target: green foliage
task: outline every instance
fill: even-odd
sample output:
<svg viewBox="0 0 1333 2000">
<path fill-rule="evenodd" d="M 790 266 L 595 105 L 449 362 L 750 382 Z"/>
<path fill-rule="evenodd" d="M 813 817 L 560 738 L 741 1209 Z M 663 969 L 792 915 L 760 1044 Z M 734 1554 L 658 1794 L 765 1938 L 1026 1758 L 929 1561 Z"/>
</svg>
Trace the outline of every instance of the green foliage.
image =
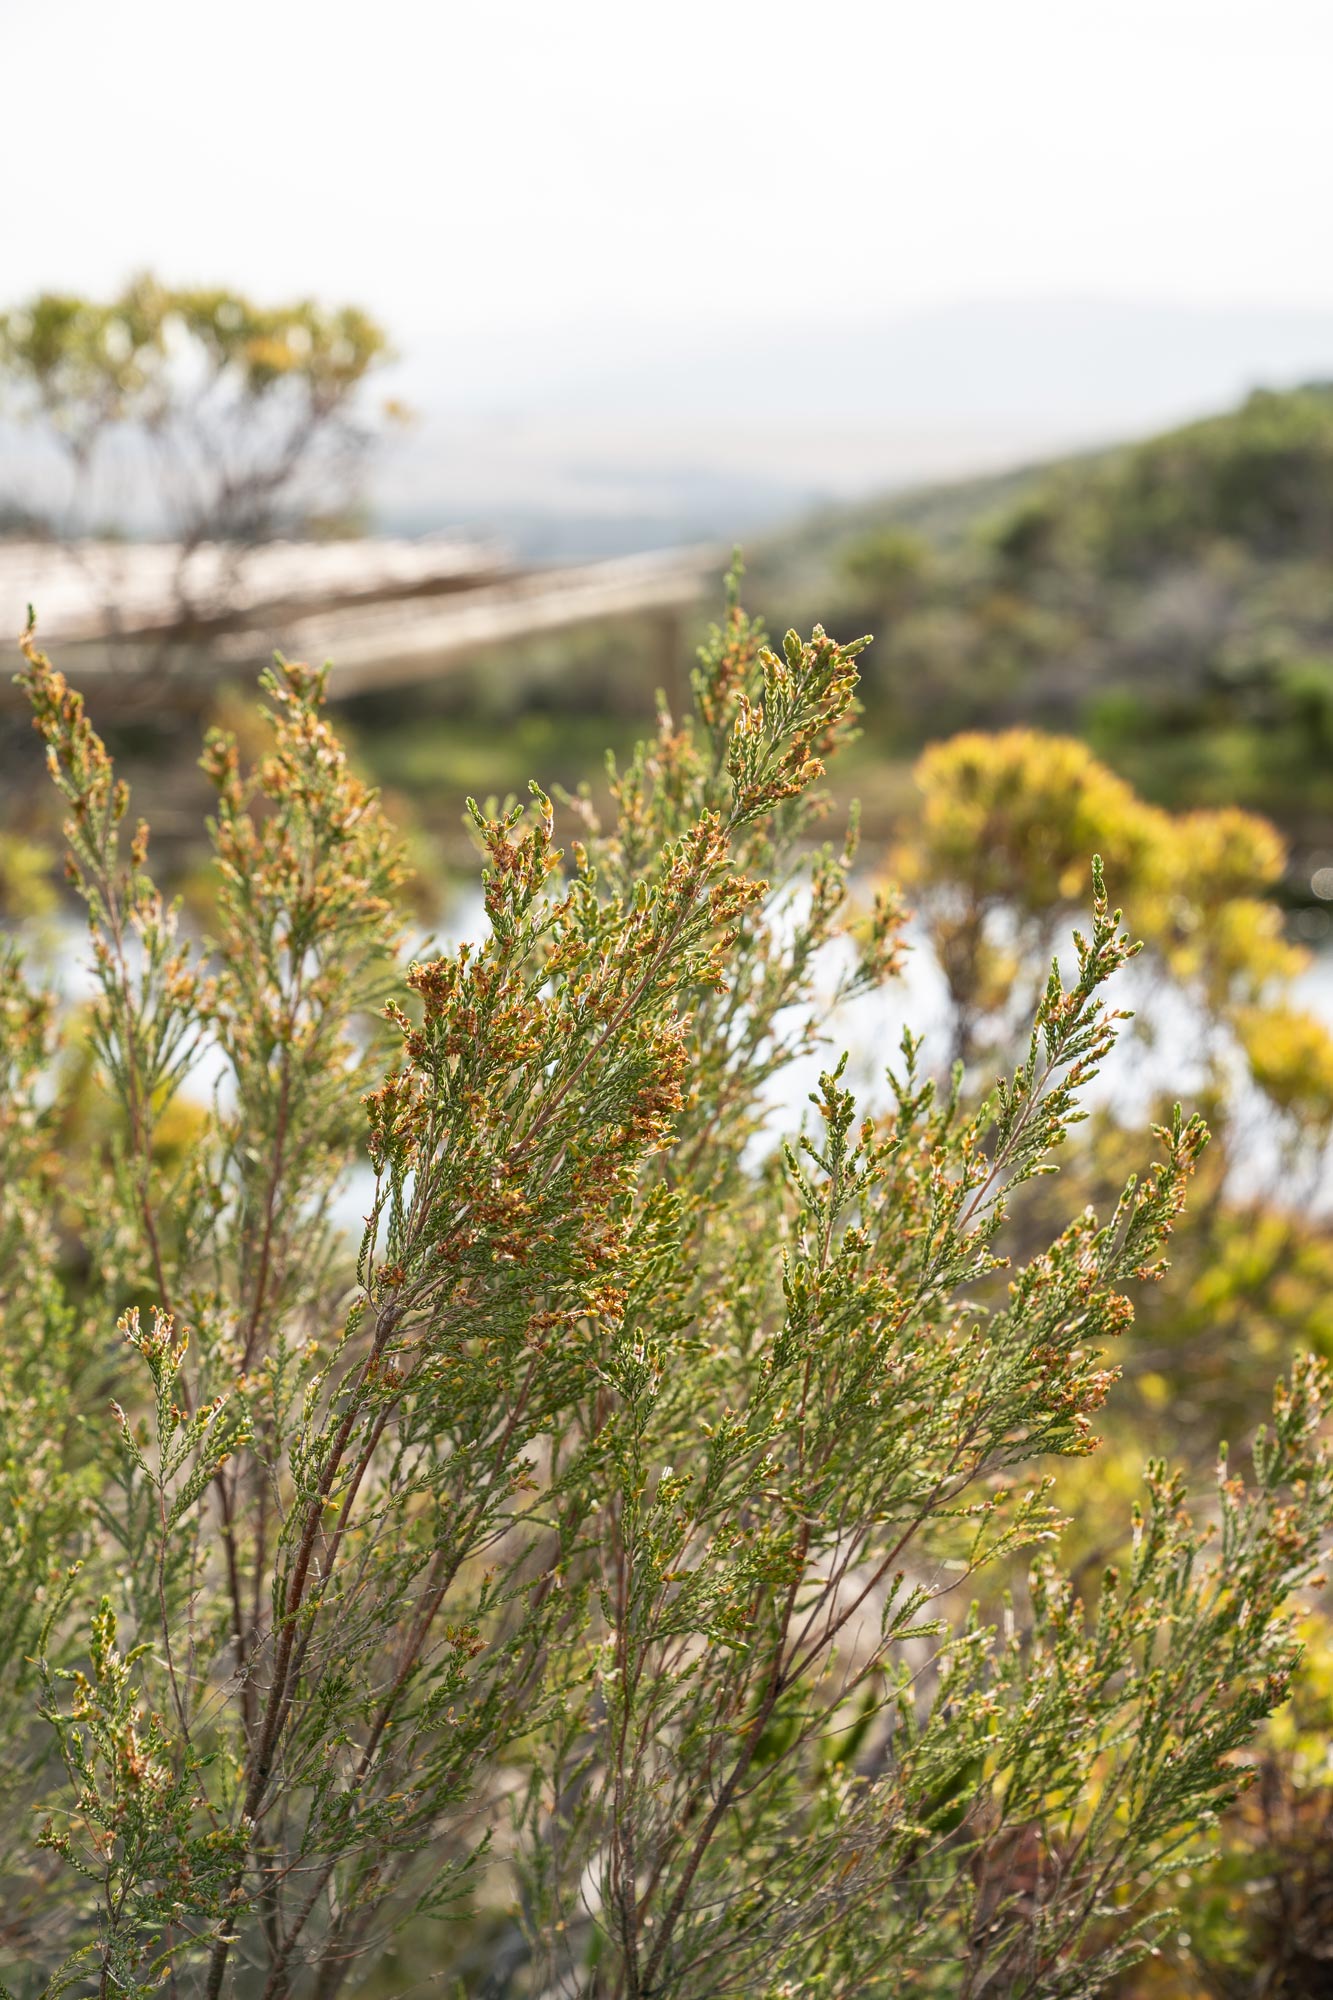
<svg viewBox="0 0 1333 2000">
<path fill-rule="evenodd" d="M 1238 541 L 1260 553 L 1303 554 L 1326 558 L 1333 543 L 1330 483 L 1333 478 L 1333 395 L 1326 386 L 1283 394 L 1255 391 L 1234 415 L 1204 421 L 1147 443 L 1114 461 L 1092 496 L 1093 518 L 1087 531 L 1093 551 L 1115 571 L 1141 572 L 1223 539 Z"/>
<path fill-rule="evenodd" d="M 1060 931 L 1078 910 L 1078 854 L 1095 843 L 1138 911 L 1155 1012 L 1174 998 L 1179 1024 L 1171 1030 L 1195 1065 L 1213 1130 L 1207 1192 L 1177 1239 L 1174 1272 L 1165 1290 L 1143 1301 L 1155 1383 L 1176 1380 L 1168 1409 L 1210 1387 L 1228 1397 L 1224 1421 L 1254 1422 L 1253 1390 L 1294 1343 L 1327 1351 L 1328 1329 L 1319 1298 L 1331 1266 L 1324 1231 L 1301 1211 L 1302 1195 L 1315 1187 L 1333 1135 L 1333 1035 L 1296 1002 L 1292 983 L 1308 961 L 1283 938 L 1281 915 L 1267 894 L 1283 873 L 1285 850 L 1271 825 L 1236 810 L 1171 815 L 1147 804 L 1076 741 L 1015 730 L 991 736 L 971 732 L 930 749 L 918 763 L 921 813 L 891 858 L 895 875 L 910 887 L 948 989 L 954 1052 L 972 1065 L 1009 1056 Z M 1096 1196 L 1128 1167 L 1126 1136 L 1104 1117 L 1079 1165 Z M 1283 1197 L 1232 1184 L 1260 1138 L 1282 1168 Z"/>
<path fill-rule="evenodd" d="M 43 1990 L 56 1995 L 87 1984 L 95 1967 L 100 1990 L 146 1995 L 158 1990 L 176 1957 L 171 1934 L 177 1925 L 226 1916 L 229 1883 L 244 1849 L 244 1830 L 220 1824 L 215 1814 L 201 1816 L 203 1772 L 186 1736 L 172 1734 L 156 1713 L 145 1714 L 142 1683 L 135 1670 L 152 1647 L 148 1641 L 125 1656 L 117 1649 L 117 1625 L 111 1599 L 105 1595 L 90 1619 L 89 1671 L 53 1669 L 43 1658 L 40 1669 L 47 1704 L 41 1712 L 52 1727 L 75 1805 L 41 1827 L 37 1842 L 88 1883 L 104 1911 L 98 1936 L 80 1945 L 55 1969 Z M 58 1705 L 63 1684 L 71 1687 L 68 1709 Z"/>
<path fill-rule="evenodd" d="M 1283 843 L 1271 824 L 1235 809 L 1171 815 L 1147 803 L 1077 740 L 1016 729 L 989 735 L 969 731 L 929 749 L 916 766 L 921 811 L 892 855 L 896 875 L 914 889 L 948 987 L 958 1052 L 967 1056 L 986 1027 L 1003 1042 L 1012 1032 L 1011 1005 L 1027 1009 L 1058 933 L 1078 910 L 1083 854 L 1098 850 L 1132 897 L 1145 941 L 1163 976 L 1184 988 L 1201 1019 L 1238 1031 L 1256 1079 L 1285 1110 L 1317 1111 L 1328 1095 L 1321 1074 L 1329 1055 L 1317 1024 L 1271 1003 L 1275 987 L 1287 985 L 1307 960 L 1283 939 L 1281 913 L 1269 897 L 1286 864 Z"/>
<path fill-rule="evenodd" d="M 814 601 L 875 609 L 878 638 L 867 665 L 885 747 L 924 743 L 958 729 L 1022 723 L 1082 735 L 1159 803 L 1248 804 L 1291 822 L 1295 802 L 1326 820 L 1333 808 L 1328 755 L 1333 627 L 1326 582 L 1333 529 L 1333 396 L 1325 384 L 1285 393 L 1257 392 L 1237 409 L 1127 448 L 887 502 L 839 521 L 813 523 L 774 548 L 766 561 L 766 588 L 796 610 Z M 874 583 L 883 556 L 884 590 Z"/>
<path fill-rule="evenodd" d="M 0 830 L 0 908 L 11 921 L 21 921 L 49 914 L 55 906 L 55 897 L 50 878 L 52 857 L 41 843 L 14 831 Z"/>
<path fill-rule="evenodd" d="M 1047 964 L 1016 1057 L 979 1099 L 961 1071 L 941 1090 L 906 1035 L 885 1116 L 863 1114 L 836 1064 L 822 1076 L 805 1130 L 775 1144 L 765 1108 L 773 1076 L 812 1047 L 815 964 L 838 940 L 844 995 L 870 991 L 897 969 L 902 915 L 892 894 L 858 912 L 848 889 L 855 842 L 812 846 L 824 765 L 854 731 L 857 645 L 766 639 L 733 599 L 701 652 L 691 718 L 670 717 L 610 777 L 605 826 L 585 794 L 565 805 L 578 837 L 557 848 L 553 803 L 470 812 L 484 864 L 485 935 L 400 969 L 398 845 L 323 716 L 324 676 L 282 661 L 265 681 L 270 748 L 252 771 L 223 732 L 208 740 L 217 935 L 189 943 L 148 875 L 147 840 L 78 697 L 30 642 L 23 681 L 67 810 L 70 873 L 89 910 L 96 992 L 91 1032 L 115 1121 L 104 1174 L 55 1190 L 49 1010 L 7 960 L 0 1018 L 4 1353 L 0 1526 L 17 1565 L 13 1687 L 5 1687 L 4 1979 L 21 2000 L 68 1991 L 327 1999 L 365 1981 L 404 1925 L 433 1924 L 432 1969 L 464 1990 L 619 2000 L 716 1995 L 1080 1995 L 1135 1961 L 1164 1922 L 1162 1892 L 1244 1781 L 1233 1759 L 1284 1695 L 1297 1656 L 1293 1624 L 1333 1516 L 1321 1364 L 1297 1361 L 1255 1446 L 1253 1473 L 1188 1507 L 1184 1479 L 1153 1466 L 1122 1567 L 1081 1598 L 1055 1567 L 1051 1464 L 1088 1459 L 1134 1288 L 1158 1277 L 1205 1134 L 1175 1111 L 1101 1213 L 1079 1204 L 1034 1239 L 1029 1204 L 1063 1157 L 1120 1019 L 1105 992 L 1136 952 L 1095 866 L 1068 977 Z M 329 1203 L 363 1136 L 374 1179 L 358 1256 L 345 1253 Z M 181 1145 L 163 1134 L 204 1059 L 220 1081 Z M 1244 829 L 1216 829 L 1215 877 L 1245 868 Z M 1056 869 L 1071 910 L 1073 855 Z"/>
<path fill-rule="evenodd" d="M 254 541 L 317 502 L 323 511 L 366 440 L 355 419 L 355 401 L 367 375 L 388 356 L 387 336 L 369 316 L 354 306 L 328 310 L 306 299 L 270 308 L 225 288 L 168 288 L 145 274 L 108 301 L 46 292 L 0 314 L 0 390 L 12 412 L 35 423 L 62 452 L 71 474 L 69 508 L 83 530 L 101 498 L 95 482 L 101 460 L 117 441 L 138 443 L 165 528 L 191 547 L 203 540 Z"/>
<path fill-rule="evenodd" d="M 842 565 L 847 576 L 884 619 L 892 619 L 911 607 L 931 571 L 931 550 L 919 537 L 891 526 L 868 535 L 847 548 Z"/>
<path fill-rule="evenodd" d="M 1290 393 L 1256 391 L 1233 413 L 1206 419 L 1081 466 L 1058 472 L 987 525 L 986 540 L 1012 575 L 1033 582 L 1046 572 L 1086 568 L 1112 576 L 1141 578 L 1230 542 L 1261 556 L 1326 557 L 1333 528 L 1328 496 L 1333 468 L 1333 392 L 1316 384 Z"/>
<path fill-rule="evenodd" d="M 1326 1221 L 1305 1206 L 1327 1166 L 1333 1129 L 1333 1035 L 1295 1002 L 1290 983 L 1305 961 L 1281 940 L 1278 911 L 1262 895 L 1282 874 L 1283 850 L 1271 827 L 1235 811 L 1170 815 L 1147 805 L 1076 742 L 1012 730 L 991 738 L 972 733 L 928 751 L 918 767 L 923 809 L 894 862 L 912 881 L 951 993 L 957 1046 L 974 1062 L 1000 1060 L 1012 1041 L 1015 1004 L 1040 980 L 1052 930 L 1076 902 L 1074 849 L 1095 839 L 1125 884 L 1142 919 L 1155 1008 L 1173 992 L 1181 1021 L 1189 1021 L 1214 1137 L 1195 1198 L 1174 1234 L 1170 1271 L 1142 1301 L 1126 1358 L 1127 1384 L 1109 1428 L 1114 1457 L 1064 1473 L 1058 1492 L 1077 1520 L 1071 1543 L 1092 1569 L 1105 1560 L 1107 1492 L 1126 1489 L 1145 1436 L 1188 1451 L 1202 1470 L 1218 1427 L 1246 1435 L 1259 1419 L 1268 1375 L 1302 1348 L 1333 1354 L 1333 1249 Z M 1168 1952 L 1137 1971 L 1124 1992 L 1158 1996 L 1310 1991 L 1327 1926 L 1327 1623 L 1314 1617 L 1306 1632 L 1319 1672 L 1264 1734 L 1251 1766 L 1259 1782 L 1224 1819 L 1222 1852 L 1190 1889 Z M 1078 1190 L 1097 1201 L 1132 1161 L 1132 1137 L 1103 1112 L 1064 1169 L 1063 1204 Z M 1255 1182 L 1255 1152 L 1264 1148 L 1278 1169 L 1275 1183 Z M 1047 1226 L 1056 1205 L 1049 1198 L 1026 1218 L 1029 1232 Z"/>
<path fill-rule="evenodd" d="M 1188 1982 L 1188 1990 L 1225 2000 L 1246 1989 L 1296 1993 L 1317 1990 L 1325 1966 L 1331 1893 L 1330 1840 L 1333 1824 L 1328 1748 L 1333 1716 L 1330 1644 L 1327 1623 L 1315 1619 L 1301 1635 L 1306 1648 L 1302 1673 L 1292 1700 L 1269 1725 L 1261 1752 L 1254 1759 L 1255 1781 L 1227 1817 L 1217 1855 L 1190 1886 L 1181 1912 L 1182 1928 L 1171 1956 L 1160 1965 L 1160 1975 Z"/>
</svg>

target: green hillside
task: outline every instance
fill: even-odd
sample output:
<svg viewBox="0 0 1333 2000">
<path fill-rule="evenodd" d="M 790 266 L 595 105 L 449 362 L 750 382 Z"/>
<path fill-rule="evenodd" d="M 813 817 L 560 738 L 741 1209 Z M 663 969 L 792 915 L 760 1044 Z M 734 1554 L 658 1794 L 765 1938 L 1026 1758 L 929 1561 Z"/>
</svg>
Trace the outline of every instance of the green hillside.
<svg viewBox="0 0 1333 2000">
<path fill-rule="evenodd" d="M 1148 795 L 1168 804 L 1246 803 L 1272 814 L 1302 843 L 1333 839 L 1333 386 L 1318 384 L 1288 393 L 1257 392 L 1238 409 L 1129 447 L 892 499 L 810 520 L 757 552 L 750 590 L 777 623 L 822 614 L 833 630 L 870 629 L 868 729 L 882 753 L 899 756 L 958 727 L 1022 721 L 1079 733 Z"/>
</svg>

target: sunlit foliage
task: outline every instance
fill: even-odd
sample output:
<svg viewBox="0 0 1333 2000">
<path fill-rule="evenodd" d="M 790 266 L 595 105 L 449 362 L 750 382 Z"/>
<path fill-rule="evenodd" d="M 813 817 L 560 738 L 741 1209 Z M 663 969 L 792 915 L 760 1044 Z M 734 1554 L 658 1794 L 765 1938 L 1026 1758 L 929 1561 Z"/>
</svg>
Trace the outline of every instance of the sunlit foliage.
<svg viewBox="0 0 1333 2000">
<path fill-rule="evenodd" d="M 763 1107 L 773 1074 L 811 1046 L 814 965 L 841 935 L 849 996 L 892 977 L 902 948 L 896 899 L 854 907 L 850 843 L 811 848 L 823 767 L 853 726 L 856 648 L 791 635 L 774 650 L 734 602 L 702 653 L 692 718 L 670 717 L 613 778 L 609 823 L 577 799 L 563 850 L 551 801 L 472 815 L 484 862 L 484 935 L 401 968 L 395 934 L 402 859 L 377 801 L 354 776 L 323 711 L 323 676 L 282 662 L 266 681 L 271 746 L 251 770 L 224 733 L 210 738 L 216 937 L 192 944 L 148 875 L 147 838 L 80 701 L 31 643 L 24 681 L 66 810 L 69 871 L 89 910 L 96 997 L 90 1031 L 115 1124 L 85 1183 L 54 1157 L 53 1012 L 7 959 L 0 1017 L 5 1449 L 0 1500 L 8 1563 L 3 1958 L 6 1992 L 316 1996 L 366 1984 L 400 1926 L 433 1918 L 439 1976 L 514 1995 L 1081 1994 L 1135 1961 L 1163 1920 L 1163 1890 L 1238 1788 L 1233 1757 L 1284 1695 L 1297 1656 L 1291 1619 L 1333 1517 L 1333 1480 L 1318 1443 L 1328 1385 L 1317 1362 L 1293 1363 L 1245 1485 L 1223 1465 L 1210 1507 L 1195 1516 L 1176 1475 L 1151 1468 L 1122 1561 L 1083 1599 L 1059 1573 L 1047 1464 L 1091 1453 L 1136 1289 L 1160 1274 L 1204 1132 L 1170 1114 L 1102 1215 L 1075 1205 L 1035 1242 L 1013 1198 L 1055 1167 L 1116 1030 L 1103 993 L 1136 953 L 1096 869 L 1066 975 L 1048 967 L 1018 1055 L 980 1098 L 931 1084 L 919 1042 L 903 1040 L 887 1115 L 865 1116 L 835 1065 L 822 1078 L 805 1133 L 775 1146 Z M 363 1136 L 373 1171 L 359 1257 L 346 1253 L 329 1206 Z M 218 1079 L 210 1108 L 163 1137 L 201 1063 Z M 1072 857 L 1059 870 L 1065 909 L 1080 903 Z"/>
<path fill-rule="evenodd" d="M 1279 911 L 1266 894 L 1280 880 L 1286 856 L 1272 827 L 1236 810 L 1172 815 L 1146 804 L 1076 741 L 1013 731 L 961 737 L 930 750 L 917 767 L 923 805 L 893 862 L 914 884 L 918 907 L 948 982 L 957 1050 L 973 1063 L 1003 1059 L 1013 1040 L 1013 1001 L 1042 977 L 1053 938 L 1077 903 L 1074 847 L 1094 840 L 1125 884 L 1147 940 L 1140 993 L 1147 1055 L 1154 1013 L 1175 1004 L 1165 1036 L 1195 1071 L 1214 1134 L 1162 1284 L 1144 1296 L 1124 1357 L 1129 1378 L 1108 1424 L 1112 1451 L 1061 1478 L 1059 1494 L 1077 1519 L 1069 1549 L 1094 1567 L 1115 1547 L 1105 1524 L 1109 1498 L 1127 1489 L 1146 1435 L 1187 1452 L 1202 1473 L 1218 1430 L 1245 1436 L 1260 1417 L 1266 1377 L 1304 1347 L 1333 1356 L 1333 1239 L 1313 1200 L 1327 1184 L 1333 1117 L 1333 1034 L 1296 999 L 1292 983 L 1307 959 L 1283 940 Z M 1333 1894 L 1327 1869 L 1327 1625 L 1315 1616 L 1307 1629 L 1318 1674 L 1263 1739 L 1252 1766 L 1259 1783 L 1226 1823 L 1225 1853 L 1187 1897 L 1183 1928 L 1168 1933 L 1168 1950 L 1134 1975 L 1124 1992 L 1166 1996 L 1313 1991 Z M 1077 1185 L 1096 1201 L 1132 1163 L 1133 1141 L 1120 1116 L 1102 1110 L 1028 1227 L 1040 1230 Z"/>
<path fill-rule="evenodd" d="M 45 292 L 0 314 L 0 408 L 27 422 L 56 450 L 68 474 L 51 523 L 64 533 L 133 526 L 115 518 L 127 466 L 139 493 L 152 495 L 155 527 L 192 549 L 202 541 L 251 542 L 341 501 L 369 435 L 358 399 L 367 377 L 388 355 L 383 328 L 357 306 L 327 309 L 308 299 L 267 306 L 227 288 L 169 288 L 146 274 L 107 300 Z"/>
</svg>

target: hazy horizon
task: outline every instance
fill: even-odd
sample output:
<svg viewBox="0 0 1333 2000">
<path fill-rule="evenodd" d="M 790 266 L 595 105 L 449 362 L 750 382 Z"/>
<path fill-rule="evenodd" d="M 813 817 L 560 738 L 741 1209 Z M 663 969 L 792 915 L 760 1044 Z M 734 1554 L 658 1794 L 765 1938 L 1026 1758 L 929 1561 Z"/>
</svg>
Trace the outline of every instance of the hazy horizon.
<svg viewBox="0 0 1333 2000">
<path fill-rule="evenodd" d="M 1065 451 L 1109 443 L 1228 406 L 1255 386 L 1284 387 L 1333 373 L 1333 313 L 1228 310 L 1053 298 L 1026 302 L 984 302 L 769 338 L 767 345 L 698 342 L 654 355 L 607 356 L 504 405 L 457 408 L 438 356 L 406 356 L 396 384 L 420 412 L 417 426 L 390 449 L 375 478 L 376 507 L 387 525 L 420 528 L 470 518 L 524 540 L 576 548 L 579 530 L 596 546 L 641 546 L 651 538 L 680 540 L 752 531 L 790 514 L 923 482 L 961 478 Z"/>
<path fill-rule="evenodd" d="M 812 509 L 862 501 L 878 493 L 971 476 L 1114 442 L 1229 406 L 1254 386 L 1282 387 L 1333 374 L 1333 313 L 1226 310 L 1086 299 L 983 302 L 770 337 L 767 345 L 685 343 L 651 356 L 615 351 L 530 386 L 525 396 L 460 402 L 446 357 L 431 349 L 403 355 L 381 381 L 415 408 L 409 429 L 390 433 L 372 466 L 367 490 L 375 529 L 409 535 L 451 529 L 498 535 L 527 557 L 546 558 L 617 553 L 663 544 L 753 535 Z M 0 425 L 0 443 L 19 491 L 40 495 L 45 488 L 34 439 Z M 152 526 L 131 506 L 117 525 L 138 533 Z"/>
<path fill-rule="evenodd" d="M 417 406 L 421 421 L 385 455 L 373 492 L 388 525 L 509 524 L 537 545 L 581 520 L 594 541 L 746 530 L 799 508 L 1129 435 L 1227 403 L 1255 383 L 1333 372 L 1333 270 L 1321 256 L 1333 176 L 1323 133 L 1333 14 L 1320 0 L 1125 0 L 1114 10 L 1069 8 L 1066 0 L 965 1 L 932 11 L 893 0 L 831 0 L 816 19 L 795 5 L 685 0 L 667 15 L 578 0 L 557 13 L 528 0 L 432 8 L 383 0 L 371 24 L 349 0 L 233 1 L 202 44 L 193 18 L 166 0 L 135 0 L 113 13 L 84 0 L 0 0 L 0 37 L 18 120 L 6 177 L 4 300 L 45 288 L 107 292 L 144 267 L 173 283 L 228 283 L 264 296 L 357 300 L 384 321 L 403 359 L 385 384 Z"/>
</svg>

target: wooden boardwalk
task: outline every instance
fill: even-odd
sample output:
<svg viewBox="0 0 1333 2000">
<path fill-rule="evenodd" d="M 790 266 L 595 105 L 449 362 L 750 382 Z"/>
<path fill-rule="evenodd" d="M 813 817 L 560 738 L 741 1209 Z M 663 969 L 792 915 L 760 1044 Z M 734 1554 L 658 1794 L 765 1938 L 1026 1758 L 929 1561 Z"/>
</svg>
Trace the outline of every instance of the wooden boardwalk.
<svg viewBox="0 0 1333 2000">
<path fill-rule="evenodd" d="M 0 543 L 0 621 L 17 635 L 31 601 L 37 611 L 39 640 L 76 684 L 94 689 L 100 704 L 193 708 L 206 704 L 218 682 L 251 676 L 278 649 L 292 657 L 334 662 L 331 693 L 346 696 L 432 680 L 495 646 L 578 625 L 646 616 L 662 623 L 665 652 L 678 634 L 678 621 L 715 582 L 723 565 L 722 553 L 709 547 L 673 550 L 553 569 L 520 569 L 491 545 L 444 538 L 403 541 L 369 539 L 327 544 L 276 543 L 241 553 L 205 546 L 184 559 L 171 545 L 85 543 L 68 549 L 32 542 Z M 7 675 L 0 678 L 0 699 L 14 694 Z"/>
</svg>

